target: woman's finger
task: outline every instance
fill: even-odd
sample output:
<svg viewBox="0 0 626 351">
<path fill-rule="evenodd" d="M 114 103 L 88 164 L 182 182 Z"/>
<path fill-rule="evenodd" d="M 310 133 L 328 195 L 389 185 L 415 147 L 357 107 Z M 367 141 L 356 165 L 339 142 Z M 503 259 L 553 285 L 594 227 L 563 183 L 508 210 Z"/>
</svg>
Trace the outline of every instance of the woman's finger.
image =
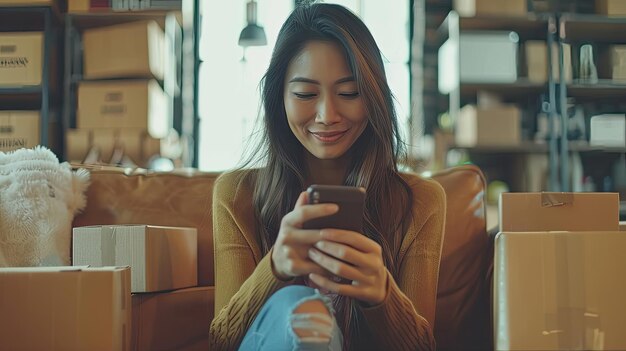
<svg viewBox="0 0 626 351">
<path fill-rule="evenodd" d="M 317 249 L 311 248 L 308 253 L 309 258 L 326 270 L 339 277 L 347 279 L 370 283 L 372 279 L 358 269 L 323 253 Z"/>
<path fill-rule="evenodd" d="M 355 249 L 350 246 L 330 241 L 320 240 L 313 245 L 319 250 L 330 256 L 334 257 L 351 265 L 366 268 L 373 268 L 377 267 L 378 262 L 369 255 Z"/>
<path fill-rule="evenodd" d="M 304 222 L 312 219 L 326 216 L 331 215 L 337 212 L 339 208 L 337 204 L 326 203 L 324 204 L 303 205 L 295 209 L 287 214 L 283 217 L 283 223 L 292 227 L 301 228 Z"/>
<path fill-rule="evenodd" d="M 382 250 L 379 244 L 373 240 L 360 233 L 348 230 L 334 229 L 323 229 L 321 235 L 324 240 L 335 242 L 348 245 L 359 251 L 367 253 L 373 253 L 380 254 Z"/>
</svg>

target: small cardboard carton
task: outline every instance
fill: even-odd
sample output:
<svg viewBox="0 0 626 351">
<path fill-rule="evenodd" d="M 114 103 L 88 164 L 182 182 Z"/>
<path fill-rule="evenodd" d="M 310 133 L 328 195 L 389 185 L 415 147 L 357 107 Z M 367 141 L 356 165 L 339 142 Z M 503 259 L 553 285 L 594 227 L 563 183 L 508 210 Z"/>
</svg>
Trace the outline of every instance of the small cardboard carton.
<svg viewBox="0 0 626 351">
<path fill-rule="evenodd" d="M 97 226 L 77 227 L 73 229 L 73 265 L 107 266 L 114 265 L 127 265 L 131 267 L 132 273 L 131 291 L 135 293 L 163 291 L 197 286 L 197 232 L 195 228 L 171 227 L 144 225 L 103 225 Z"/>
<path fill-rule="evenodd" d="M 110 267 L 94 268 L 65 266 L 67 267 L 56 267 L 0 268 L 0 350 L 56 350 L 60 351 L 85 350 L 130 350 L 131 312 L 130 271 L 129 267 Z"/>
<path fill-rule="evenodd" d="M 155 21 L 139 21 L 85 30 L 83 34 L 84 56 L 84 79 L 123 78 L 155 78 L 162 81 L 164 75 L 165 39 L 164 32 Z"/>
<path fill-rule="evenodd" d="M 596 0 L 595 3 L 596 13 L 609 16 L 626 16 L 626 1 L 620 0 Z"/>
<path fill-rule="evenodd" d="M 110 80 L 108 81 L 82 81 L 78 86 L 78 97 L 77 128 L 82 129 L 138 129 L 147 130 L 150 135 L 155 138 L 161 138 L 166 137 L 172 125 L 172 117 L 168 109 L 168 99 L 156 80 Z"/>
<path fill-rule="evenodd" d="M 460 15 L 469 17 L 476 16 L 526 16 L 527 12 L 527 4 L 526 0 L 454 0 L 453 4 L 455 9 Z"/>
<path fill-rule="evenodd" d="M 500 199 L 500 232 L 545 231 L 619 231 L 619 195 L 615 193 L 570 193 L 536 192 L 534 193 L 502 193 Z"/>
<path fill-rule="evenodd" d="M 468 147 L 483 146 L 515 146 L 521 144 L 521 111 L 516 105 L 503 105 L 484 108 L 471 105 L 466 105 L 461 110 L 457 123 L 455 135 L 455 141 L 458 146 Z"/>
</svg>

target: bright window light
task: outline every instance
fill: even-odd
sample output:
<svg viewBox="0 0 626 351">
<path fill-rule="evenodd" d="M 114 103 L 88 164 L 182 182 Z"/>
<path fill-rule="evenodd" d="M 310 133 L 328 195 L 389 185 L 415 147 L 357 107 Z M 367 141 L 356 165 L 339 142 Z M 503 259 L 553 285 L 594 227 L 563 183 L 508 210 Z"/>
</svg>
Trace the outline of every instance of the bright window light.
<svg viewBox="0 0 626 351">
<path fill-rule="evenodd" d="M 199 77 L 199 168 L 204 171 L 222 171 L 236 167 L 240 162 L 260 112 L 259 82 L 267 68 L 279 29 L 293 8 L 294 0 L 257 0 L 258 24 L 265 28 L 268 46 L 250 47 L 244 51 L 237 43 L 239 34 L 246 24 L 245 1 L 226 1 L 204 0 L 202 4 L 202 18 L 200 42 L 200 55 L 201 61 Z M 349 8 L 360 16 L 371 30 L 384 55 L 388 79 L 396 101 L 396 108 L 404 137 L 408 142 L 409 98 L 409 0 L 345 0 L 340 1 L 324 1 L 328 3 L 338 3 Z"/>
</svg>

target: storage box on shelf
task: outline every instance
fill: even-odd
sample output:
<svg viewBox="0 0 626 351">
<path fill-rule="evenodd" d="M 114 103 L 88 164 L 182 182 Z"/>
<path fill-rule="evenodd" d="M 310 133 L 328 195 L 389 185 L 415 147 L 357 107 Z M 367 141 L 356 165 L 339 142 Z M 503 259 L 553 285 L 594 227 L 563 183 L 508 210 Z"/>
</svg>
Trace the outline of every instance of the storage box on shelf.
<svg viewBox="0 0 626 351">
<path fill-rule="evenodd" d="M 626 16 L 626 2 L 619 0 L 595 0 L 596 13 L 603 15 L 612 16 Z"/>
<path fill-rule="evenodd" d="M 57 45 L 59 25 L 55 8 L 48 6 L 53 2 L 3 1 L 0 5 L 0 94 L 0 115 L 2 115 L 2 129 L 0 133 L 3 145 L 2 150 L 8 151 L 25 146 L 34 146 L 39 144 L 49 147 L 59 155 L 61 151 L 56 143 L 60 138 L 60 124 L 56 119 L 61 115 L 57 111 L 60 105 L 54 96 L 60 90 L 57 86 L 58 81 L 59 63 Z M 38 117 L 37 121 L 32 120 L 35 113 Z"/>
<path fill-rule="evenodd" d="M 0 110 L 0 151 L 6 152 L 22 148 L 31 148 L 40 144 L 40 115 L 39 111 L 4 111 Z"/>
<path fill-rule="evenodd" d="M 165 42 L 164 32 L 155 21 L 151 21 L 142 21 L 85 30 L 83 34 L 83 50 L 84 54 L 83 79 L 119 78 L 155 78 L 163 81 L 165 66 L 164 68 Z"/>
<path fill-rule="evenodd" d="M 64 106 L 64 118 L 67 144 L 66 157 L 74 161 L 93 162 L 120 161 L 120 152 L 133 163 L 143 167 L 150 167 L 149 161 L 155 156 L 159 157 L 165 138 L 178 133 L 171 130 L 177 126 L 173 116 L 180 116 L 180 86 L 177 65 L 179 53 L 174 52 L 176 35 L 165 35 L 163 29 L 180 26 L 177 21 L 165 12 L 125 12 L 71 13 L 66 16 L 66 52 L 72 53 L 66 64 L 66 80 Z M 86 158 L 90 151 L 98 153 L 97 157 Z M 177 155 L 169 154 L 165 157 L 180 158 L 180 151 Z M 105 135 L 112 137 L 107 141 L 103 140 Z"/>
</svg>

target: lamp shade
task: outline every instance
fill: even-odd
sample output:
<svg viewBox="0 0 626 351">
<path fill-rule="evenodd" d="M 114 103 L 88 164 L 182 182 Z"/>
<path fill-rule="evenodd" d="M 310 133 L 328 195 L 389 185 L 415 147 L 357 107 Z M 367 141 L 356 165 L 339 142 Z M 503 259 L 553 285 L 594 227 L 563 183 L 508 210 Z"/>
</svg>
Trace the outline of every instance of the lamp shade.
<svg viewBox="0 0 626 351">
<path fill-rule="evenodd" d="M 241 32 L 239 39 L 238 44 L 243 47 L 254 46 L 262 46 L 267 44 L 267 41 L 264 29 L 260 26 L 256 24 L 248 24 Z"/>
<path fill-rule="evenodd" d="M 247 4 L 246 9 L 247 25 L 242 31 L 239 38 L 238 44 L 243 47 L 254 46 L 262 46 L 267 44 L 267 41 L 264 29 L 256 23 L 257 21 L 257 9 L 255 0 L 250 0 Z"/>
</svg>

